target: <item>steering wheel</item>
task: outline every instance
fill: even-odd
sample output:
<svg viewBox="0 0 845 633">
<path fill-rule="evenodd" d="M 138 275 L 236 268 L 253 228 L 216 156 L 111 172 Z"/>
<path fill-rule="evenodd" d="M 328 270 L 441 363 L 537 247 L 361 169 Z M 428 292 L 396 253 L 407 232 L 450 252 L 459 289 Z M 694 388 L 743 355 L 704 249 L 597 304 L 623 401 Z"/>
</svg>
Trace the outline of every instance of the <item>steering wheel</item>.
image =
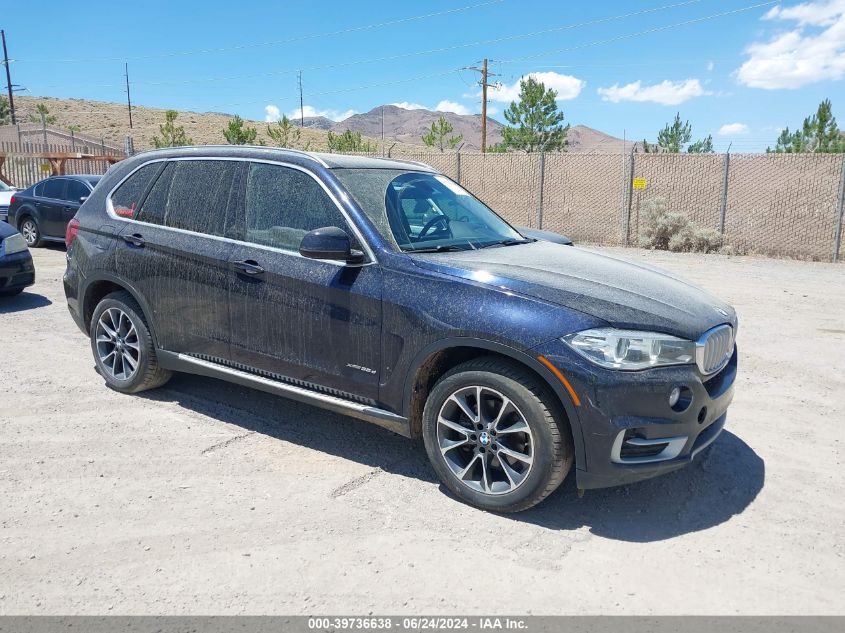
<svg viewBox="0 0 845 633">
<path fill-rule="evenodd" d="M 439 222 L 443 222 L 444 224 L 443 230 L 448 230 L 450 221 L 447 215 L 436 215 L 426 223 L 418 235 L 416 239 L 420 239 L 426 236 L 429 231 L 433 226 Z"/>
</svg>

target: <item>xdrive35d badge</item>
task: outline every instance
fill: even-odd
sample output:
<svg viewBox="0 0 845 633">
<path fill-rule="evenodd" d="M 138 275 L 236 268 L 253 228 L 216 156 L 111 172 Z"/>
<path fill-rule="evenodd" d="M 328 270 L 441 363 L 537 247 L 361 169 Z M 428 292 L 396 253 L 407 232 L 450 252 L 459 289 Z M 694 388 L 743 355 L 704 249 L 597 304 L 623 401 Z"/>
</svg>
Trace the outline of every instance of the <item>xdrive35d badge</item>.
<svg viewBox="0 0 845 633">
<path fill-rule="evenodd" d="M 111 389 L 130 394 L 164 385 L 175 370 L 227 380 L 365 420 L 407 437 L 421 437 L 435 473 L 457 498 L 487 511 L 509 512 L 527 509 L 548 496 L 569 475 L 581 490 L 635 482 L 683 467 L 714 442 L 724 427 L 737 372 L 735 310 L 699 288 L 663 272 L 571 246 L 544 233 L 520 232 L 455 181 L 420 163 L 252 147 L 177 147 L 138 154 L 115 165 L 98 183 L 67 228 L 68 257 L 64 285 L 71 314 L 90 341 L 97 370 Z"/>
</svg>

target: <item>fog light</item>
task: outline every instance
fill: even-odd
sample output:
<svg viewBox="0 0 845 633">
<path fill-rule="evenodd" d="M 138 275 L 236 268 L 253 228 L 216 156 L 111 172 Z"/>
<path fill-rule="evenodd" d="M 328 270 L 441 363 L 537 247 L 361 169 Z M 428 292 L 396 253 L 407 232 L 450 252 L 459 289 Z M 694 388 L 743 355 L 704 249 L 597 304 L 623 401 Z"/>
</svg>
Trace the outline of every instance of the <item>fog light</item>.
<svg viewBox="0 0 845 633">
<path fill-rule="evenodd" d="M 674 408 L 680 399 L 681 391 L 680 387 L 675 386 L 671 391 L 668 400 L 670 408 Z"/>
</svg>

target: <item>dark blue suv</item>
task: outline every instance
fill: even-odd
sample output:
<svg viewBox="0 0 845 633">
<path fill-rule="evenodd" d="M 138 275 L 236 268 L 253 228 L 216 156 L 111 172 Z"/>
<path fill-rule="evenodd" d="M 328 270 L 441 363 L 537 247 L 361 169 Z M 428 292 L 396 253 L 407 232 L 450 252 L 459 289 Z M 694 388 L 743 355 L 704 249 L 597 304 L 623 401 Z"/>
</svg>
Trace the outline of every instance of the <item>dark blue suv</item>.
<svg viewBox="0 0 845 633">
<path fill-rule="evenodd" d="M 68 263 L 64 283 L 71 315 L 90 339 L 97 370 L 111 388 L 128 394 L 163 385 L 174 370 L 205 375 L 264 390 L 372 422 L 407 437 L 421 437 L 436 473 L 457 497 L 482 509 L 505 512 L 526 509 L 553 492 L 574 465 L 579 489 L 633 482 L 682 467 L 712 443 L 723 429 L 737 369 L 735 312 L 729 305 L 668 274 L 589 251 L 525 237 L 458 184 L 425 165 L 410 162 L 250 147 L 173 148 L 140 154 L 111 168 L 67 227 Z"/>
</svg>

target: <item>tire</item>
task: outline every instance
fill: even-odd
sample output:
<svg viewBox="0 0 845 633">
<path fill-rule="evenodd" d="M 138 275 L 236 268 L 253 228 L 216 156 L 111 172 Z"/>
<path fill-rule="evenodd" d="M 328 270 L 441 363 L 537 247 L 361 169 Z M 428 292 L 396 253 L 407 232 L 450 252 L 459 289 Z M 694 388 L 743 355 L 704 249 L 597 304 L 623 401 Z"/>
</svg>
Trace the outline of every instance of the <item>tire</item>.
<svg viewBox="0 0 845 633">
<path fill-rule="evenodd" d="M 503 513 L 516 512 L 532 507 L 550 494 L 563 482 L 573 463 L 574 453 L 568 422 L 557 400 L 539 380 L 519 364 L 495 357 L 485 357 L 466 362 L 447 372 L 435 385 L 428 397 L 423 412 L 422 431 L 427 454 L 441 482 L 459 499 L 480 509 Z M 478 420 L 478 393 L 482 402 L 481 429 Z"/>
<path fill-rule="evenodd" d="M 98 372 L 103 377 L 110 388 L 123 393 L 131 394 L 163 386 L 170 378 L 173 373 L 159 366 L 148 324 L 139 305 L 128 292 L 120 291 L 109 294 L 103 298 L 94 310 L 89 329 L 92 351 Z"/>
<path fill-rule="evenodd" d="M 36 248 L 43 245 L 43 241 L 37 221 L 32 216 L 26 216 L 21 220 L 19 229 L 26 243 L 29 248 Z"/>
<path fill-rule="evenodd" d="M 16 289 L 0 291 L 0 297 L 13 297 L 18 295 L 23 292 L 23 288 L 16 288 Z"/>
</svg>

